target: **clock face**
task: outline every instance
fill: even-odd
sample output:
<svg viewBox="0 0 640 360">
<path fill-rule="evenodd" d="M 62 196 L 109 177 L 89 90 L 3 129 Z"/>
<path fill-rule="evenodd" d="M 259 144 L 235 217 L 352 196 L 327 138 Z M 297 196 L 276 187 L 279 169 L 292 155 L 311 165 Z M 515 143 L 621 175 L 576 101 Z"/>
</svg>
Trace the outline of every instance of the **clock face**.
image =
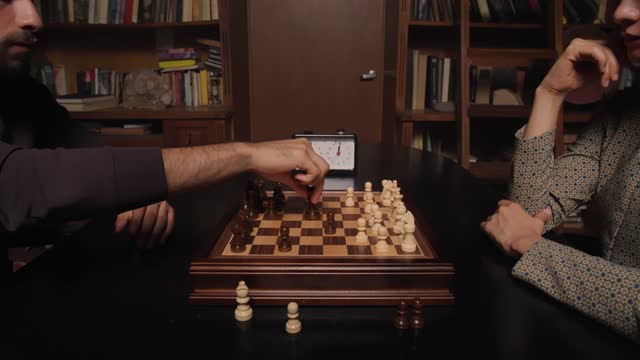
<svg viewBox="0 0 640 360">
<path fill-rule="evenodd" d="M 312 138 L 314 139 L 309 139 L 313 148 L 330 166 L 330 170 L 355 170 L 355 140 L 352 138 L 339 139 L 341 138 Z"/>
</svg>

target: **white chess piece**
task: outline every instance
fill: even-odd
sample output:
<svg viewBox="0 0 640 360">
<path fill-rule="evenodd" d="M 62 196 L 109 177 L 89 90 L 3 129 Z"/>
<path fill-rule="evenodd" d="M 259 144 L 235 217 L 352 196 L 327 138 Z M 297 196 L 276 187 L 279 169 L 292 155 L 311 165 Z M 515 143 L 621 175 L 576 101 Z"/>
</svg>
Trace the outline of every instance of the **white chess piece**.
<svg viewBox="0 0 640 360">
<path fill-rule="evenodd" d="M 298 334 L 301 330 L 301 323 L 298 319 L 299 315 L 299 305 L 295 302 L 290 302 L 287 307 L 288 317 L 285 328 L 287 333 L 292 334 Z"/>
<path fill-rule="evenodd" d="M 376 210 L 373 215 L 375 223 L 381 224 L 382 225 L 383 218 L 383 214 L 382 211 L 378 210 Z"/>
<path fill-rule="evenodd" d="M 382 205 L 385 207 L 391 207 L 393 203 L 394 199 L 393 196 L 385 196 L 385 197 L 382 202 Z M 388 192 L 387 194 L 389 194 Z"/>
<path fill-rule="evenodd" d="M 253 313 L 252 309 L 248 303 L 250 299 L 248 295 L 249 290 L 247 286 L 244 281 L 240 281 L 236 289 L 236 293 L 237 295 L 236 300 L 238 304 L 235 313 L 235 319 L 239 321 L 247 321 L 251 319 Z"/>
<path fill-rule="evenodd" d="M 363 218 L 359 218 L 357 221 L 357 230 L 359 231 L 356 236 L 356 243 L 361 244 L 368 244 L 368 237 L 366 233 L 366 220 Z"/>
<path fill-rule="evenodd" d="M 353 198 L 351 197 L 347 197 L 346 201 L 345 202 L 345 206 L 348 207 L 353 207 L 355 206 L 355 202 Z"/>
<path fill-rule="evenodd" d="M 379 206 L 378 205 L 374 203 L 375 204 L 372 204 L 371 208 L 371 212 L 372 214 L 379 210 Z"/>
<path fill-rule="evenodd" d="M 372 191 L 372 183 L 370 182 L 365 182 L 365 192 L 369 192 L 368 193 Z"/>
<path fill-rule="evenodd" d="M 403 221 L 403 219 L 406 214 L 406 209 L 401 207 L 402 208 L 398 208 L 393 229 L 394 233 L 399 234 L 401 233 L 405 224 Z"/>
<path fill-rule="evenodd" d="M 388 236 L 388 231 L 384 226 L 383 228 L 382 226 L 378 228 L 377 233 L 378 240 L 375 246 L 377 252 L 384 252 L 388 251 L 389 246 L 386 241 L 386 240 Z"/>
<path fill-rule="evenodd" d="M 374 197 L 373 193 L 369 192 L 367 192 L 366 194 L 365 192 L 364 198 L 367 204 L 368 203 L 374 203 Z"/>
<path fill-rule="evenodd" d="M 365 213 L 370 214 L 372 213 L 372 203 L 368 203 L 366 204 L 364 209 Z"/>
<path fill-rule="evenodd" d="M 374 216 L 371 216 L 367 222 L 367 223 L 369 227 L 373 227 L 376 223 L 375 224 L 375 220 Z"/>
<path fill-rule="evenodd" d="M 407 211 L 407 212 L 402 219 L 405 224 L 410 224 L 415 226 L 415 218 L 413 214 L 409 211 Z"/>
<path fill-rule="evenodd" d="M 414 236 L 415 230 L 415 225 L 411 224 L 404 224 L 404 238 L 401 244 L 401 248 L 403 252 L 411 253 L 415 252 L 417 248 L 417 243 Z"/>
</svg>

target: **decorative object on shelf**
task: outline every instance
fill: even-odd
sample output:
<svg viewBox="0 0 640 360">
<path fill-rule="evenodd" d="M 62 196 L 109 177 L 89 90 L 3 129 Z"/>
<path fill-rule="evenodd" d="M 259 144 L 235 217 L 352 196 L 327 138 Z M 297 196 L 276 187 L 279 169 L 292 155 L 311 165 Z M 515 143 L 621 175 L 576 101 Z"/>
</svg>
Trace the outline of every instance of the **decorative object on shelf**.
<svg viewBox="0 0 640 360">
<path fill-rule="evenodd" d="M 125 78 L 123 102 L 124 107 L 131 109 L 145 109 L 156 110 L 165 109 L 173 101 L 173 93 L 167 84 L 163 81 L 161 77 L 153 71 L 149 70 L 144 70 L 130 73 Z"/>
</svg>

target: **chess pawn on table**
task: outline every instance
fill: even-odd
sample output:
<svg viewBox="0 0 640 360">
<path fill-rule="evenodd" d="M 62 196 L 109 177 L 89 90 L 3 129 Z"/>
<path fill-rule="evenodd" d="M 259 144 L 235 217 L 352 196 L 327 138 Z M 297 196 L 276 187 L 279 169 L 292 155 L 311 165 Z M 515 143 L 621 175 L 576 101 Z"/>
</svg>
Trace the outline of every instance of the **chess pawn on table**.
<svg viewBox="0 0 640 360">
<path fill-rule="evenodd" d="M 377 229 L 377 234 L 378 240 L 375 246 L 376 247 L 376 251 L 380 253 L 387 252 L 389 247 L 386 240 L 387 240 L 388 236 L 388 231 L 385 227 L 381 226 Z"/>
<path fill-rule="evenodd" d="M 365 182 L 365 192 L 367 193 L 371 193 L 372 191 L 372 183 L 370 182 Z"/>
<path fill-rule="evenodd" d="M 238 304 L 235 313 L 235 319 L 238 321 L 247 321 L 251 319 L 253 311 L 249 304 L 250 297 L 248 296 L 249 290 L 247 286 L 244 281 L 240 281 L 236 289 L 236 293 L 237 295 L 236 300 Z"/>
<path fill-rule="evenodd" d="M 401 233 L 404 225 L 403 219 L 405 214 L 406 214 L 406 208 L 401 207 L 400 209 L 399 207 L 396 213 L 395 220 L 393 228 L 394 233 L 399 234 Z"/>
<path fill-rule="evenodd" d="M 390 192 L 386 192 L 383 197 L 382 205 L 386 207 L 390 207 L 392 206 L 393 198 Z"/>
<path fill-rule="evenodd" d="M 415 231 L 415 224 L 405 224 L 403 228 L 404 234 L 402 241 L 401 246 L 402 251 L 408 253 L 414 253 L 417 249 L 417 243 L 414 235 Z"/>
<path fill-rule="evenodd" d="M 335 214 L 333 212 L 329 212 L 327 215 L 327 223 L 325 227 L 325 233 L 331 235 L 335 234 L 336 232 Z"/>
<path fill-rule="evenodd" d="M 356 243 L 361 244 L 368 244 L 368 237 L 366 233 L 366 220 L 363 218 L 359 218 L 357 221 L 357 228 L 358 232 L 356 236 Z"/>
<path fill-rule="evenodd" d="M 288 319 L 285 328 L 287 333 L 292 334 L 298 334 L 301 330 L 301 323 L 298 318 L 299 316 L 299 305 L 295 302 L 290 302 L 287 307 Z"/>
<path fill-rule="evenodd" d="M 281 252 L 287 252 L 291 251 L 292 247 L 291 242 L 289 236 L 290 232 L 289 228 L 283 226 L 283 227 L 280 228 L 280 240 L 278 243 L 278 250 Z"/>
<path fill-rule="evenodd" d="M 347 197 L 345 202 L 345 206 L 350 207 L 356 206 L 355 205 L 355 198 L 354 191 L 353 187 L 348 187 L 347 190 Z"/>
<path fill-rule="evenodd" d="M 243 231 L 242 225 L 237 223 L 233 226 L 232 230 L 233 236 L 232 240 L 230 243 L 230 247 L 232 252 L 235 253 L 240 253 L 245 251 L 246 249 L 246 245 L 243 238 L 242 234 L 244 230 Z"/>
<path fill-rule="evenodd" d="M 374 227 L 376 223 L 378 226 L 382 226 L 383 218 L 383 214 L 381 210 L 375 210 L 374 215 L 373 213 L 374 223 Z"/>
<path fill-rule="evenodd" d="M 403 330 L 409 328 L 409 320 L 407 315 L 408 313 L 408 305 L 407 301 L 403 300 L 402 300 L 399 305 L 396 318 L 394 320 L 394 325 L 397 329 L 401 329 Z"/>
<path fill-rule="evenodd" d="M 413 315 L 410 322 L 412 328 L 415 329 L 420 329 L 424 327 L 424 320 L 422 316 L 422 312 L 423 304 L 421 299 L 419 298 L 415 298 L 412 304 L 413 308 Z"/>
</svg>

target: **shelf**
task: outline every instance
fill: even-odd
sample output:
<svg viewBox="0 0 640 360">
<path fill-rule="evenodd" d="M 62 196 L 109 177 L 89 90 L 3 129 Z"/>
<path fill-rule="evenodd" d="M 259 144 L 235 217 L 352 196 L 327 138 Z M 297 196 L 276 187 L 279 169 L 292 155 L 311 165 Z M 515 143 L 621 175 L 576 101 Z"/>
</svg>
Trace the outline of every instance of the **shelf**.
<svg viewBox="0 0 640 360">
<path fill-rule="evenodd" d="M 453 23 L 447 22 L 422 21 L 420 20 L 412 20 L 408 23 L 410 27 L 453 27 L 454 25 Z"/>
<path fill-rule="evenodd" d="M 574 111 L 572 112 L 565 112 L 564 117 L 564 122 L 567 123 L 585 123 L 589 122 L 592 118 L 593 114 L 590 112 L 578 112 Z"/>
<path fill-rule="evenodd" d="M 398 117 L 400 121 L 409 122 L 455 122 L 455 113 L 436 112 L 428 110 L 421 111 L 409 111 L 399 114 Z"/>
<path fill-rule="evenodd" d="M 471 104 L 470 104 L 468 112 L 469 117 L 474 118 L 528 118 L 530 114 L 531 110 L 529 107 L 522 106 L 500 105 Z"/>
<path fill-rule="evenodd" d="M 555 50 L 546 48 L 544 49 L 532 49 L 520 48 L 516 49 L 512 48 L 468 48 L 468 56 L 472 64 L 483 66 L 527 66 L 535 60 L 553 60 L 555 57 Z"/>
<path fill-rule="evenodd" d="M 511 175 L 511 162 L 504 161 L 482 162 L 480 161 L 475 163 L 471 163 L 469 171 L 474 176 L 487 181 L 497 183 L 506 183 L 510 181 Z"/>
<path fill-rule="evenodd" d="M 544 29 L 544 25 L 537 23 L 492 23 L 474 22 L 470 24 L 470 28 L 489 29 L 512 29 L 516 30 L 520 29 L 533 30 L 540 30 Z"/>
<path fill-rule="evenodd" d="M 139 120 L 172 120 L 199 119 L 203 120 L 222 119 L 229 119 L 233 113 L 229 108 L 218 106 L 205 106 L 203 107 L 171 107 L 164 110 L 131 110 L 121 107 L 84 112 L 70 112 L 71 118 L 77 120 L 130 120 L 134 119 Z"/>
<path fill-rule="evenodd" d="M 121 29 L 148 29 L 171 28 L 182 28 L 205 27 L 219 25 L 219 20 L 214 20 L 212 21 L 202 21 L 188 22 L 166 23 L 130 24 L 89 24 L 67 23 L 45 24 L 45 30 L 81 30 L 104 29 L 112 30 Z"/>
<path fill-rule="evenodd" d="M 109 145 L 115 147 L 130 147 L 134 146 L 139 147 L 163 147 L 164 143 L 164 136 L 161 134 L 147 134 L 145 135 L 100 135 L 100 139 L 105 145 Z"/>
</svg>

